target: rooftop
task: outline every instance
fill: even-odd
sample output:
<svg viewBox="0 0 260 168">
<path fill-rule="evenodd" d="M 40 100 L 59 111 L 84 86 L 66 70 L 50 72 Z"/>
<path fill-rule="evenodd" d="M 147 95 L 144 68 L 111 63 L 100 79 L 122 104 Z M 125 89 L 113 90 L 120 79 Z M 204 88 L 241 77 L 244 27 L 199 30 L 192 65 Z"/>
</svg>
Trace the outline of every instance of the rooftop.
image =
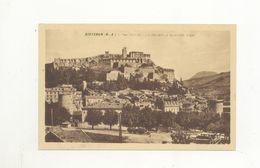
<svg viewBox="0 0 260 168">
<path fill-rule="evenodd" d="M 92 105 L 88 105 L 82 108 L 85 109 L 101 109 L 99 110 L 106 109 L 117 109 L 119 110 L 123 108 L 123 104 L 119 103 L 111 102 L 100 102 Z"/>
<path fill-rule="evenodd" d="M 165 101 L 164 104 L 164 106 L 179 106 L 179 103 L 176 101 Z"/>
<path fill-rule="evenodd" d="M 48 133 L 46 135 L 50 133 L 51 133 L 64 142 L 92 142 L 93 140 L 86 134 L 81 130 L 79 129 L 69 129 L 57 127 L 52 127 Z"/>
</svg>

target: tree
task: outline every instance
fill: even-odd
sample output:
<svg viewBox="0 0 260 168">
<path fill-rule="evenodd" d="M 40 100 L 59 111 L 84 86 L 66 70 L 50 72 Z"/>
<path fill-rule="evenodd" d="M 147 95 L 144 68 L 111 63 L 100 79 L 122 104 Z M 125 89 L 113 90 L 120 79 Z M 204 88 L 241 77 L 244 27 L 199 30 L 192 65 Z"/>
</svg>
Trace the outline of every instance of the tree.
<svg viewBox="0 0 260 168">
<path fill-rule="evenodd" d="M 174 113 L 168 112 L 161 112 L 160 115 L 160 123 L 163 127 L 167 128 L 169 127 L 173 127 L 175 123 L 175 119 L 176 117 Z"/>
<path fill-rule="evenodd" d="M 198 113 L 196 112 L 192 112 L 188 114 L 189 116 L 189 120 L 187 124 L 188 124 L 187 127 L 192 129 L 196 129 L 199 128 L 201 120 L 200 121 L 200 117 Z"/>
<path fill-rule="evenodd" d="M 188 125 L 190 121 L 189 113 L 183 112 L 179 112 L 177 115 L 176 122 L 181 126 L 185 128 L 183 129 L 188 129 Z"/>
<path fill-rule="evenodd" d="M 91 82 L 95 80 L 96 78 L 94 70 L 93 70 L 89 68 L 88 67 L 86 74 L 86 80 L 89 82 Z"/>
<path fill-rule="evenodd" d="M 65 121 L 69 121 L 71 117 L 71 116 L 68 111 L 64 108 L 60 108 L 58 104 L 59 103 L 50 103 L 52 104 L 45 103 L 45 124 L 48 125 L 58 125 Z"/>
<path fill-rule="evenodd" d="M 130 127 L 138 127 L 140 123 L 139 121 L 140 117 L 139 111 L 140 111 L 138 107 L 129 105 L 125 105 L 127 106 L 124 106 L 122 110 L 121 121 L 123 126 Z"/>
<path fill-rule="evenodd" d="M 226 137 L 225 136 L 226 143 L 230 143 L 230 115 L 226 113 L 227 114 L 223 113 L 221 117 L 216 117 L 218 118 L 214 117 L 216 118 L 210 122 L 206 129 L 207 131 L 211 131 L 219 133 L 224 133 Z M 216 120 L 217 119 L 219 120 Z"/>
<path fill-rule="evenodd" d="M 66 110 L 68 109 L 63 108 L 59 108 L 59 110 L 54 112 L 54 123 L 57 124 L 61 124 L 62 122 L 69 121 L 71 117 L 70 113 Z"/>
<path fill-rule="evenodd" d="M 186 132 L 182 131 L 178 130 L 180 131 L 175 132 L 177 133 L 173 133 L 171 134 L 172 142 L 172 143 L 177 144 L 188 144 L 190 143 L 190 139 L 188 134 Z"/>
<path fill-rule="evenodd" d="M 163 110 L 164 106 L 163 99 L 161 98 L 157 98 L 155 102 L 155 107 L 159 109 Z"/>
<path fill-rule="evenodd" d="M 168 90 L 168 94 L 171 95 L 177 95 L 175 94 L 180 95 L 186 94 L 185 93 L 185 91 L 184 91 L 182 86 L 179 86 L 177 79 L 175 82 L 174 81 L 172 85 Z"/>
<path fill-rule="evenodd" d="M 180 78 L 180 84 L 183 85 L 184 84 L 181 76 Z"/>
<path fill-rule="evenodd" d="M 222 125 L 222 129 L 219 131 L 223 133 L 230 138 L 230 114 L 229 113 L 225 113 L 223 114 L 222 115 L 220 119 L 220 121 Z"/>
<path fill-rule="evenodd" d="M 110 131 L 112 128 L 112 126 L 118 123 L 118 115 L 115 111 L 111 110 L 107 110 L 109 111 L 106 111 L 103 117 L 103 123 L 110 126 Z"/>
<path fill-rule="evenodd" d="M 158 119 L 157 114 L 159 113 L 152 111 L 152 109 L 148 107 L 146 107 L 144 108 L 138 113 L 140 117 L 139 118 L 139 122 L 138 126 L 139 125 L 146 128 L 146 129 L 151 130 L 151 128 L 155 128 L 156 127 L 157 129 L 158 125 Z"/>
<path fill-rule="evenodd" d="M 119 91 L 120 90 L 122 90 L 127 88 L 128 87 L 127 82 L 123 75 L 119 74 L 118 77 L 117 82 Z"/>
<path fill-rule="evenodd" d="M 204 130 L 206 130 L 208 125 L 212 123 L 214 123 L 220 120 L 220 118 L 219 114 L 210 112 L 203 112 L 199 114 L 200 118 L 200 122 L 199 127 Z"/>
<path fill-rule="evenodd" d="M 100 124 L 102 121 L 102 112 L 98 110 L 89 110 L 87 113 L 86 120 L 92 127 L 93 130 L 94 128 L 94 126 Z"/>
</svg>

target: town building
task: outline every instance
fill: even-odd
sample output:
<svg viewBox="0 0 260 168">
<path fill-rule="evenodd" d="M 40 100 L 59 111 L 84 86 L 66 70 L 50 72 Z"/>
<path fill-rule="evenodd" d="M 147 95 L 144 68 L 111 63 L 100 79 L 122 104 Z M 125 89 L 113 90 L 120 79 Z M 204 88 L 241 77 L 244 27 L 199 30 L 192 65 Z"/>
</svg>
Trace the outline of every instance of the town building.
<svg viewBox="0 0 260 168">
<path fill-rule="evenodd" d="M 154 67 L 152 65 L 148 65 L 144 64 L 143 65 L 139 67 L 139 72 L 142 73 L 143 77 L 144 78 L 152 80 L 155 78 L 153 77 L 155 72 Z"/>
<path fill-rule="evenodd" d="M 173 69 L 164 69 L 163 72 L 163 74 L 165 74 L 168 81 L 172 83 L 172 82 L 176 80 L 175 78 L 175 74 Z"/>
<path fill-rule="evenodd" d="M 88 82 L 84 81 L 82 83 L 82 91 L 85 91 L 87 88 L 87 83 Z"/>
<path fill-rule="evenodd" d="M 180 110 L 180 104 L 176 101 L 164 101 L 164 111 L 167 112 L 171 112 L 177 114 Z"/>
<path fill-rule="evenodd" d="M 76 90 L 76 88 L 75 88 L 71 85 L 62 84 L 62 85 L 56 87 L 50 88 L 46 88 L 45 91 L 45 101 L 48 103 L 54 103 L 58 102 L 59 98 L 59 95 L 62 94 L 70 94 L 75 96 L 76 97 L 81 97 L 81 92 Z"/>
<path fill-rule="evenodd" d="M 213 100 L 209 100 L 208 103 L 208 107 L 210 112 L 212 112 L 217 113 L 221 115 L 223 112 L 223 100 L 211 99 Z"/>
<path fill-rule="evenodd" d="M 133 104 L 141 109 L 145 108 L 146 107 L 153 109 L 155 108 L 155 106 L 153 102 L 146 100 L 148 101 L 138 101 Z"/>
<path fill-rule="evenodd" d="M 81 91 L 77 91 L 76 88 L 72 87 L 72 85 L 66 85 L 64 84 L 59 86 L 51 88 L 46 88 L 45 91 L 45 101 L 50 104 L 51 103 L 59 103 L 59 107 L 65 108 L 71 115 L 74 115 L 75 112 L 81 111 L 82 103 L 82 93 Z"/>
<path fill-rule="evenodd" d="M 124 70 L 123 75 L 125 79 L 130 80 L 132 74 L 133 77 L 135 74 L 136 68 L 133 67 L 127 64 L 124 66 Z"/>
<path fill-rule="evenodd" d="M 84 106 L 92 105 L 103 101 L 104 98 L 101 96 L 97 96 L 87 95 L 89 96 L 84 96 Z"/>
<path fill-rule="evenodd" d="M 190 102 L 183 102 L 181 105 L 181 111 L 184 112 L 194 112 L 194 108 L 195 110 L 194 105 L 194 104 Z"/>
<path fill-rule="evenodd" d="M 53 63 L 54 69 L 65 68 L 70 68 L 78 70 L 78 69 L 82 68 L 86 68 L 90 66 L 94 66 L 98 63 L 100 62 L 100 58 L 105 56 L 103 55 L 98 55 L 96 56 L 84 58 L 55 58 Z"/>
<path fill-rule="evenodd" d="M 137 67 L 144 63 L 149 63 L 150 61 L 150 54 L 146 54 L 142 52 L 136 51 L 132 51 L 127 54 L 127 50 L 125 46 L 122 50 L 122 54 L 121 57 L 114 58 L 116 57 L 111 58 L 111 57 L 106 60 L 110 62 L 110 66 L 113 68 L 118 68 L 127 64 L 133 66 L 133 67 Z"/>
<path fill-rule="evenodd" d="M 93 57 L 81 58 L 68 58 L 70 59 L 55 58 L 53 64 L 54 69 L 65 68 L 71 68 L 77 70 L 83 68 L 87 68 L 100 65 L 105 68 L 110 69 L 118 69 L 122 67 L 126 67 L 122 72 L 123 76 L 128 80 L 133 76 L 137 75 L 135 71 L 139 69 L 139 72 L 144 76 L 139 80 L 143 81 L 145 77 L 146 78 L 152 81 L 156 80 L 160 82 L 172 82 L 175 80 L 174 69 L 165 69 L 160 67 L 156 68 L 150 58 L 150 54 L 147 54 L 143 52 L 137 51 L 130 51 L 128 54 L 126 46 L 124 47 L 121 54 L 110 54 L 109 51 L 105 51 L 105 53 Z M 107 80 L 117 80 L 118 73 L 114 72 L 110 72 L 112 73 L 107 74 Z"/>
<path fill-rule="evenodd" d="M 59 58 L 55 58 L 53 64 L 55 69 L 59 69 L 61 67 L 69 68 L 73 68 L 88 67 L 88 58 L 75 58 L 65 59 Z"/>
<path fill-rule="evenodd" d="M 116 81 L 117 80 L 119 75 L 121 72 L 117 70 L 114 70 L 110 71 L 110 72 L 106 74 L 106 80 L 109 81 Z"/>
<path fill-rule="evenodd" d="M 86 105 L 88 106 L 83 107 L 82 118 L 82 122 L 84 122 L 89 110 L 99 110 L 103 113 L 107 110 L 113 110 L 118 113 L 121 113 L 122 112 L 123 104 L 114 102 L 110 102 L 104 101 L 105 102 L 100 102 L 90 105 Z"/>
<path fill-rule="evenodd" d="M 98 86 L 100 86 L 105 83 L 102 81 L 98 81 L 96 80 L 91 83 Z"/>
<path fill-rule="evenodd" d="M 224 101 L 223 104 L 223 113 L 230 113 L 231 110 L 230 105 L 230 101 Z"/>
</svg>

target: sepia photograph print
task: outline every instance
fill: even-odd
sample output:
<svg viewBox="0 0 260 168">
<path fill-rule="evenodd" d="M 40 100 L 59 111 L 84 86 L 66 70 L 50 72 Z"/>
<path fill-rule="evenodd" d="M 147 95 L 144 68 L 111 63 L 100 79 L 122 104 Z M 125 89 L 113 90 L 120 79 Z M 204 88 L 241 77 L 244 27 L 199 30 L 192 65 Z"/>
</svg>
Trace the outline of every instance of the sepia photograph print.
<svg viewBox="0 0 260 168">
<path fill-rule="evenodd" d="M 235 130 L 235 101 L 236 71 L 235 67 L 236 47 L 236 25 L 184 25 L 162 24 L 39 24 L 39 31 L 39 149 L 107 149 L 170 150 L 235 150 L 236 135 Z"/>
</svg>

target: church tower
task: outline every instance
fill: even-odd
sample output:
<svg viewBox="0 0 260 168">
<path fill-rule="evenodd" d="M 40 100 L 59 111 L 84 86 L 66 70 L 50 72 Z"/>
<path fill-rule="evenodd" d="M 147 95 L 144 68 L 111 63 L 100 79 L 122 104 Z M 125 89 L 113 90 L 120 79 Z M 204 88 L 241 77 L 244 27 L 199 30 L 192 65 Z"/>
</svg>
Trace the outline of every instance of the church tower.
<svg viewBox="0 0 260 168">
<path fill-rule="evenodd" d="M 126 58 L 127 56 L 127 49 L 128 48 L 124 47 L 123 46 L 122 53 L 123 58 Z"/>
</svg>

